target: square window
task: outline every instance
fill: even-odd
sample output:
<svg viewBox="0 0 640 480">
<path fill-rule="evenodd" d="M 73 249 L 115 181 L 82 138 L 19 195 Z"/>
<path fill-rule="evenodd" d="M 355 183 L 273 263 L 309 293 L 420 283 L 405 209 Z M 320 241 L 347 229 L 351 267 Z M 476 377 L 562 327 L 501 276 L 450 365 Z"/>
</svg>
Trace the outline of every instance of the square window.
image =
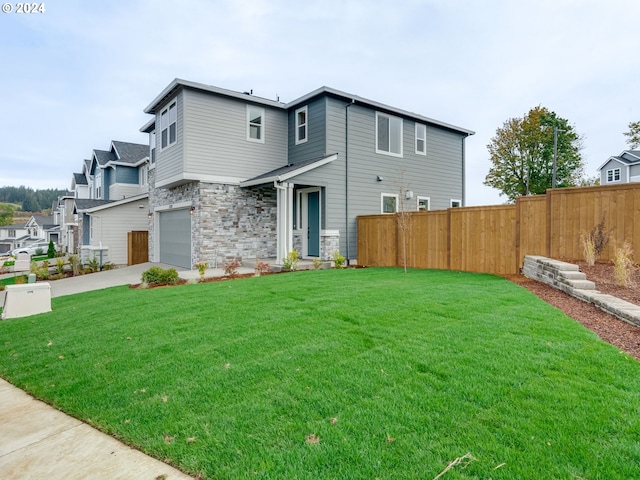
<svg viewBox="0 0 640 480">
<path fill-rule="evenodd" d="M 426 155 L 426 125 L 415 123 L 415 154 Z"/>
<path fill-rule="evenodd" d="M 417 210 L 420 211 L 429 211 L 430 209 L 430 198 L 428 197 L 418 196 L 417 199 Z"/>
<path fill-rule="evenodd" d="M 454 208 L 461 207 L 461 201 L 456 199 L 451 199 L 450 204 L 451 207 Z"/>
<path fill-rule="evenodd" d="M 265 125 L 264 118 L 264 109 L 255 106 L 247 105 L 247 140 L 259 143 L 264 143 L 264 129 Z"/>
<path fill-rule="evenodd" d="M 388 115 L 380 112 L 376 112 L 376 153 L 380 153 L 400 157 L 402 156 L 402 137 L 403 123 L 401 118 Z"/>
<path fill-rule="evenodd" d="M 296 145 L 303 143 L 307 141 L 307 126 L 308 110 L 307 105 L 295 111 L 296 125 L 296 139 L 295 141 Z"/>
<path fill-rule="evenodd" d="M 389 194 L 383 193 L 381 196 L 381 213 L 395 213 L 399 210 L 397 208 L 398 206 L 398 194 Z"/>
</svg>

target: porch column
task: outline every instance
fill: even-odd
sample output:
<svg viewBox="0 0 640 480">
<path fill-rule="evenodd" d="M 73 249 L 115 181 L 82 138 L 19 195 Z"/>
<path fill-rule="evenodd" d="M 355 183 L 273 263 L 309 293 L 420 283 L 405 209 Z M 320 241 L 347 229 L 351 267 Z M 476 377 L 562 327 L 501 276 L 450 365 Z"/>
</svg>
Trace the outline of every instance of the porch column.
<svg viewBox="0 0 640 480">
<path fill-rule="evenodd" d="M 276 263 L 281 264 L 283 260 L 293 248 L 293 233 L 292 229 L 293 211 L 293 184 L 289 183 L 280 183 L 275 180 L 274 185 L 277 191 L 277 242 Z"/>
</svg>

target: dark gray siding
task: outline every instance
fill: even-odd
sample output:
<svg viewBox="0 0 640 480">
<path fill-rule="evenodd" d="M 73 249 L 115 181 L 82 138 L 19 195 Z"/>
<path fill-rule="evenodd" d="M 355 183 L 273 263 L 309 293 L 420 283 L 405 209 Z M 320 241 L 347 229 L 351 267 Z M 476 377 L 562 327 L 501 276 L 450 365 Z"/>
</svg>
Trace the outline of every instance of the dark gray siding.
<svg viewBox="0 0 640 480">
<path fill-rule="evenodd" d="M 139 184 L 139 179 L 138 168 L 136 167 L 116 166 L 115 173 L 115 183 L 135 184 Z"/>
<path fill-rule="evenodd" d="M 318 97 L 307 104 L 303 104 L 291 109 L 288 114 L 288 120 L 289 164 L 294 164 L 298 162 L 321 157 L 328 153 L 336 153 L 326 151 L 326 97 Z M 308 121 L 307 125 L 308 137 L 308 141 L 297 145 L 295 144 L 296 134 L 296 122 L 295 113 L 297 109 L 306 106 L 308 107 Z"/>
<path fill-rule="evenodd" d="M 265 110 L 264 143 L 247 141 L 247 116 L 246 109 L 251 97 L 247 96 L 247 102 L 236 99 L 190 90 L 184 90 L 184 123 L 185 127 L 184 148 L 184 170 L 192 175 L 203 175 L 233 177 L 243 180 L 287 164 L 287 114 L 285 110 L 261 105 L 256 105 Z"/>
<path fill-rule="evenodd" d="M 336 161 L 295 178 L 295 184 L 317 185 L 326 187 L 326 228 L 341 230 L 340 251 L 344 254 L 349 253 L 349 258 L 356 258 L 356 216 L 381 213 L 381 193 L 398 194 L 400 203 L 407 210 L 417 210 L 417 196 L 431 197 L 431 209 L 449 208 L 451 199 L 462 200 L 463 188 L 463 176 L 462 157 L 464 135 L 439 127 L 427 125 L 427 156 L 415 154 L 415 121 L 408 118 L 403 119 L 403 157 L 398 157 L 376 153 L 375 136 L 375 109 L 356 104 L 347 107 L 347 102 L 326 96 L 326 111 L 327 153 L 337 152 L 340 156 Z M 348 175 L 349 204 L 345 204 L 345 179 Z M 347 225 L 345 221 L 347 207 L 348 213 L 349 246 L 347 250 L 346 237 Z M 413 191 L 415 197 L 406 201 L 404 193 L 407 189 Z M 349 127 L 345 129 L 347 110 Z M 344 148 L 348 136 L 348 149 Z M 376 181 L 379 175 L 384 181 Z"/>
<path fill-rule="evenodd" d="M 102 198 L 109 201 L 109 192 L 110 186 L 114 183 L 112 174 L 113 170 L 110 168 L 104 168 L 102 178 L 103 178 L 102 187 Z"/>
</svg>

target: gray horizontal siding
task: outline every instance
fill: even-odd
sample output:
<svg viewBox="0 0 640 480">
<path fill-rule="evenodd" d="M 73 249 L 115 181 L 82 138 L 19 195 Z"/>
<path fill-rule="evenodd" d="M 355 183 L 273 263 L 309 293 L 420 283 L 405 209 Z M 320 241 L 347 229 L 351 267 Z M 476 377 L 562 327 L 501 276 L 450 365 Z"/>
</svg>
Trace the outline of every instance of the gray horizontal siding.
<svg viewBox="0 0 640 480">
<path fill-rule="evenodd" d="M 265 106 L 264 143 L 247 141 L 246 103 L 236 99 L 213 95 L 191 90 L 184 90 L 185 160 L 185 171 L 195 175 L 208 175 L 232 177 L 246 179 L 287 164 L 287 111 Z"/>
<path fill-rule="evenodd" d="M 295 178 L 295 184 L 326 186 L 326 228 L 341 230 L 340 252 L 346 253 L 345 229 L 345 155 L 348 153 L 349 185 L 349 255 L 356 259 L 356 216 L 381 213 L 381 193 L 397 194 L 407 210 L 416 210 L 416 196 L 430 197 L 432 209 L 449 208 L 451 199 L 462 199 L 463 188 L 462 167 L 462 149 L 463 135 L 427 123 L 427 155 L 415 155 L 415 121 L 405 118 L 403 122 L 403 158 L 376 153 L 375 136 L 375 110 L 358 104 L 352 104 L 348 109 L 349 125 L 348 134 L 349 152 L 345 148 L 345 127 L 347 102 L 328 97 L 326 103 L 327 153 L 336 152 L 340 155 L 336 161 Z M 407 190 L 414 191 L 414 198 L 406 201 L 403 193 Z M 382 182 L 377 181 L 378 176 L 384 177 Z"/>
<path fill-rule="evenodd" d="M 328 153 L 336 153 L 326 151 L 326 102 L 325 97 L 320 97 L 305 105 L 308 107 L 308 118 L 307 127 L 308 141 L 297 145 L 295 144 L 296 134 L 296 118 L 295 113 L 297 109 L 306 106 L 302 105 L 292 109 L 288 112 L 288 141 L 289 147 L 288 152 L 289 164 L 293 164 L 313 158 L 318 158 L 323 156 Z"/>
<path fill-rule="evenodd" d="M 128 167 L 118 165 L 115 169 L 115 183 L 138 184 L 139 182 L 139 175 L 137 167 Z"/>
<path fill-rule="evenodd" d="M 183 93 L 181 90 L 176 97 L 171 98 L 165 105 L 158 109 L 155 128 L 156 136 L 156 182 L 159 183 L 180 174 L 184 171 L 183 165 L 184 159 L 184 128 L 183 114 L 184 110 L 183 105 Z M 175 99 L 177 99 L 177 139 L 176 143 L 162 150 L 161 147 L 161 134 L 160 113 L 164 107 Z"/>
</svg>

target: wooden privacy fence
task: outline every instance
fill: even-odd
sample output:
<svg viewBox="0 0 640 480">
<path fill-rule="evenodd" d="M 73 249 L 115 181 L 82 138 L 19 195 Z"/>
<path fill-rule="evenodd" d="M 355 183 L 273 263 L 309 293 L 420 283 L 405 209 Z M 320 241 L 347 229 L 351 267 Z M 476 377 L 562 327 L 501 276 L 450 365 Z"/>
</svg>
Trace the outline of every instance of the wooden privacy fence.
<svg viewBox="0 0 640 480">
<path fill-rule="evenodd" d="M 130 231 L 128 234 L 128 265 L 133 265 L 148 262 L 148 231 Z"/>
<path fill-rule="evenodd" d="M 616 249 L 626 241 L 630 243 L 635 253 L 640 257 L 640 182 L 611 186 L 551 189 L 544 195 L 520 197 L 511 205 L 454 208 L 438 211 L 359 216 L 357 223 L 358 247 L 358 263 L 371 266 L 403 266 L 403 250 L 402 240 L 404 235 L 408 267 L 445 269 L 498 274 L 514 274 L 519 272 L 525 255 L 541 255 L 556 259 L 575 260 L 584 258 L 581 236 L 588 234 L 604 217 L 606 229 L 611 231 L 608 244 L 601 256 L 600 260 L 612 260 Z"/>
</svg>

